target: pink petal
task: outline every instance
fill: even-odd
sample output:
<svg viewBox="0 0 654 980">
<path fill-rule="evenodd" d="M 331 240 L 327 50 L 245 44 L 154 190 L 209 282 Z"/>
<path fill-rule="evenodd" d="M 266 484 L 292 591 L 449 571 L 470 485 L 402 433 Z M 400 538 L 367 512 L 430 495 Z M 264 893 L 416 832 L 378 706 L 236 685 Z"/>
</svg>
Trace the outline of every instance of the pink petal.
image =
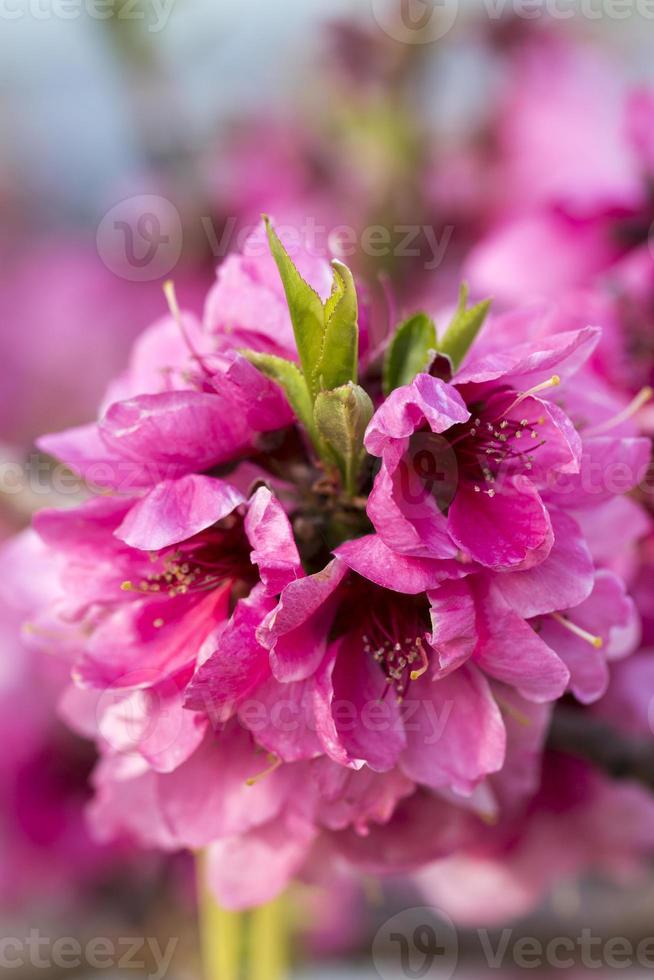
<svg viewBox="0 0 654 980">
<path fill-rule="evenodd" d="M 384 588 L 408 594 L 417 594 L 436 587 L 442 581 L 465 574 L 464 566 L 454 561 L 440 561 L 397 554 L 387 547 L 379 535 L 368 535 L 361 538 L 349 540 L 337 548 L 334 553 L 344 564 L 365 578 Z"/>
<path fill-rule="evenodd" d="M 462 550 L 480 564 L 496 569 L 508 568 L 519 565 L 527 560 L 530 552 L 545 550 L 545 555 L 538 554 L 541 560 L 545 557 L 553 539 L 549 515 L 536 487 L 526 478 L 512 477 L 501 482 L 492 498 L 482 492 L 477 493 L 466 487 L 460 487 L 448 513 L 451 536 Z"/>
<path fill-rule="evenodd" d="M 258 565 L 261 577 L 269 594 L 279 594 L 290 583 L 304 574 L 290 522 L 281 504 L 266 487 L 260 487 L 250 501 L 245 521 L 245 531 L 252 548 L 251 560 Z"/>
<path fill-rule="evenodd" d="M 468 795 L 482 779 L 501 768 L 504 761 L 506 738 L 503 721 L 487 682 L 481 673 L 472 666 L 466 665 L 446 677 L 434 681 L 426 675 L 412 686 L 405 706 L 413 712 L 406 719 L 407 746 L 400 763 L 403 770 L 414 781 L 435 788 L 450 787 L 462 795 Z"/>
<path fill-rule="evenodd" d="M 132 547 L 146 551 L 158 551 L 190 538 L 226 517 L 245 500 L 242 495 L 229 484 L 221 480 L 196 474 L 191 474 L 176 480 L 166 480 L 156 486 L 132 507 L 115 533 L 117 537 Z"/>
</svg>

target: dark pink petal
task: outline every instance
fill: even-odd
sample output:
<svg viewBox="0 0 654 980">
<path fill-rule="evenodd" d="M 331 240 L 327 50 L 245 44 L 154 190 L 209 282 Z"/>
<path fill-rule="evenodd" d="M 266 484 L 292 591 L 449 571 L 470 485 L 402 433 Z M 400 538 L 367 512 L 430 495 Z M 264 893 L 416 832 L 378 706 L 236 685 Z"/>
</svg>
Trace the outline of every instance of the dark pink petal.
<svg viewBox="0 0 654 980">
<path fill-rule="evenodd" d="M 266 618 L 257 632 L 258 639 L 271 653 L 271 665 L 275 677 L 282 682 L 301 681 L 312 675 L 324 657 L 327 645 L 327 636 L 336 608 L 336 591 L 347 573 L 347 565 L 336 558 L 318 573 L 292 582 L 285 588 L 276 607 Z"/>
<path fill-rule="evenodd" d="M 577 523 L 566 513 L 553 508 L 550 513 L 554 535 L 554 543 L 548 557 L 541 563 L 525 571 L 501 572 L 494 577 L 494 587 L 518 615 L 526 619 L 579 604 L 590 595 L 594 584 L 594 566 L 588 547 Z"/>
<path fill-rule="evenodd" d="M 382 404 L 373 417 L 368 427 L 365 438 L 366 449 L 374 456 L 387 456 L 389 451 L 396 457 L 397 447 L 393 445 L 399 441 L 403 452 L 403 442 L 426 422 L 434 433 L 442 433 L 455 424 L 465 422 L 470 418 L 470 414 L 458 391 L 450 385 L 427 374 L 419 374 L 411 384 L 395 389 Z"/>
<path fill-rule="evenodd" d="M 396 767 L 386 773 L 374 773 L 367 765 L 359 769 L 347 768 L 324 757 L 313 762 L 308 772 L 315 790 L 315 802 L 314 819 L 321 825 L 331 830 L 340 830 L 353 825 L 357 834 L 366 835 L 371 826 L 387 823 L 392 817 L 398 802 L 412 794 L 416 786 Z"/>
<path fill-rule="evenodd" d="M 440 561 L 397 554 L 387 547 L 379 535 L 368 535 L 361 538 L 349 540 L 337 548 L 334 553 L 343 563 L 363 577 L 384 588 L 408 594 L 417 594 L 436 587 L 440 582 L 466 574 L 464 566 L 454 561 Z"/>
<path fill-rule="evenodd" d="M 256 432 L 266 432 L 290 425 L 294 419 L 294 415 L 280 386 L 265 376 L 242 355 L 231 350 L 223 357 L 224 369 L 212 378 L 212 384 L 220 394 L 229 399 L 235 410 L 243 413 L 250 428 Z"/>
<path fill-rule="evenodd" d="M 252 548 L 251 561 L 258 565 L 262 581 L 270 594 L 278 594 L 290 583 L 304 574 L 290 522 L 281 504 L 266 487 L 259 487 L 249 503 L 248 510 L 245 520 L 245 531 Z"/>
<path fill-rule="evenodd" d="M 433 558 L 455 558 L 457 550 L 450 537 L 446 517 L 439 509 L 437 502 L 430 492 L 416 482 L 419 478 L 411 473 L 410 468 L 401 460 L 391 475 L 384 462 L 376 476 L 367 504 L 367 513 L 379 535 L 390 549 L 401 554 Z"/>
<path fill-rule="evenodd" d="M 351 632 L 334 644 L 326 661 L 321 667 L 316 678 L 316 715 L 318 722 L 318 734 L 328 755 L 343 765 L 366 763 L 375 771 L 388 771 L 395 765 L 405 743 L 400 710 L 393 692 L 389 690 L 383 672 L 373 658 L 363 653 L 361 635 Z"/>
<path fill-rule="evenodd" d="M 245 599 L 239 600 L 232 616 L 215 637 L 215 648 L 197 671 L 186 692 L 185 707 L 192 710 L 206 712 L 214 726 L 228 719 L 242 702 L 253 694 L 270 676 L 268 652 L 256 640 L 256 630 L 265 616 L 275 605 L 274 600 L 266 597 L 260 585 Z"/>
<path fill-rule="evenodd" d="M 504 480 L 499 484 L 493 497 L 483 492 L 476 492 L 465 486 L 459 488 L 448 514 L 451 535 L 460 548 L 474 560 L 485 566 L 496 569 L 508 569 L 520 565 L 529 559 L 530 552 L 538 552 L 539 561 L 546 556 L 552 541 L 552 533 L 549 515 L 536 487 L 526 478 L 513 477 Z"/>
<path fill-rule="evenodd" d="M 413 684 L 405 704 L 405 728 L 407 736 L 407 747 L 400 760 L 401 769 L 414 781 L 433 788 L 448 787 L 463 795 L 469 795 L 486 776 L 499 770 L 504 762 L 506 736 L 501 714 L 483 675 L 471 665 L 465 665 L 447 676 L 433 681 L 427 674 Z"/>
<path fill-rule="evenodd" d="M 132 547 L 146 551 L 158 551 L 190 538 L 226 517 L 245 500 L 237 490 L 222 480 L 196 474 L 190 474 L 177 480 L 166 480 L 156 486 L 132 507 L 115 533 L 118 538 Z"/>
<path fill-rule="evenodd" d="M 196 597 L 185 595 L 170 597 L 135 599 L 120 605 L 96 627 L 87 642 L 83 659 L 76 671 L 78 677 L 92 686 L 112 685 L 125 688 L 149 687 L 181 669 L 195 663 L 203 643 L 221 621 L 227 617 L 231 583 L 208 593 L 198 602 Z"/>
<path fill-rule="evenodd" d="M 432 631 L 429 641 L 438 659 L 438 663 L 442 671 L 448 673 L 467 660 L 472 654 L 478 642 L 475 601 L 469 580 L 445 582 L 438 588 L 429 593 L 431 611 Z"/>
<path fill-rule="evenodd" d="M 522 617 L 518 615 L 495 588 L 494 577 L 489 584 L 485 583 L 477 588 L 477 599 L 479 642 L 474 654 L 474 661 L 485 673 L 516 689 L 523 697 L 537 702 L 552 701 L 562 696 L 570 679 L 566 666 L 555 652 Z"/>
</svg>

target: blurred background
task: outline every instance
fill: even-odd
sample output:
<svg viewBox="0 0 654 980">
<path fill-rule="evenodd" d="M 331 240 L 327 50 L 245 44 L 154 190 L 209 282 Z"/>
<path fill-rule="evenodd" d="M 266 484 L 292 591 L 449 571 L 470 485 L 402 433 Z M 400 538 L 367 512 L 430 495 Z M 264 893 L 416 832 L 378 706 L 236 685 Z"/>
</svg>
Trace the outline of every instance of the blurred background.
<svg viewBox="0 0 654 980">
<path fill-rule="evenodd" d="M 57 0 L 0 0 L 0 534 L 4 539 L 27 525 L 32 512 L 62 495 L 34 442 L 37 435 L 91 419 L 108 380 L 121 370 L 137 333 L 166 310 L 161 283 L 174 278 L 180 304 L 199 313 L 218 262 L 242 243 L 263 210 L 346 260 L 360 275 L 374 336 L 380 339 L 405 311 L 423 307 L 435 312 L 452 302 L 464 271 L 483 291 L 488 270 L 470 258 L 476 245 L 535 190 L 530 169 L 507 161 L 506 120 L 522 119 L 524 142 L 533 108 L 516 104 L 526 92 L 560 129 L 567 151 L 548 157 L 547 137 L 533 150 L 547 176 L 540 183 L 605 163 L 609 185 L 615 104 L 625 90 L 654 81 L 654 7 L 648 3 L 415 0 Z M 138 852 L 129 841 L 104 846 L 91 842 L 83 822 L 94 752 L 57 721 L 62 668 L 23 649 L 19 625 L 25 613 L 0 575 L 0 947 L 7 976 L 107 976 L 199 977 L 192 873 L 186 859 Z M 330 891 L 299 885 L 296 916 L 302 954 L 297 976 L 368 977 L 522 975 L 513 944 L 523 938 L 579 937 L 587 928 L 603 941 L 622 936 L 635 943 L 651 934 L 654 886 L 644 857 L 628 886 L 587 871 L 593 863 L 586 854 L 561 871 L 525 918 L 519 902 L 487 933 L 453 925 L 432 911 L 402 912 L 432 904 L 420 883 L 337 880 Z M 390 938 L 393 932 L 432 927 L 449 954 L 436 965 L 425 957 L 425 972 L 407 972 Z M 535 45 L 552 52 L 542 78 L 524 72 L 523 55 Z M 608 849 L 619 851 L 632 829 L 618 817 Z M 472 873 L 464 888 L 482 894 L 489 884 Z M 489 964 L 507 925 L 513 930 L 494 966 Z M 611 972 L 605 957 L 577 972 Z M 132 953 L 124 937 L 144 937 Z M 53 942 L 63 942 L 53 962 Z"/>
</svg>

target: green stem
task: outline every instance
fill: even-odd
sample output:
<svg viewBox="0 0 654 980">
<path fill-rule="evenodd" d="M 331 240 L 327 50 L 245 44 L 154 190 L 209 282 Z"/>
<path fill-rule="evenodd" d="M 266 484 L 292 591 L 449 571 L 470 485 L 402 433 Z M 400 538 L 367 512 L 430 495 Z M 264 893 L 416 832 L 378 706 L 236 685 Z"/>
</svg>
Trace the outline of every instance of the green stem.
<svg viewBox="0 0 654 980">
<path fill-rule="evenodd" d="M 247 980 L 284 980 L 288 975 L 288 962 L 289 958 L 288 939 L 289 926 L 287 903 L 283 897 L 253 910 L 250 937 L 250 967 Z"/>
<path fill-rule="evenodd" d="M 207 885 L 204 858 L 201 854 L 197 859 L 197 869 L 200 937 L 205 980 L 240 980 L 243 955 L 243 913 L 226 911 L 216 902 Z"/>
<path fill-rule="evenodd" d="M 197 868 L 199 910 L 199 927 L 205 980 L 284 980 L 288 975 L 289 947 L 289 924 L 287 902 L 281 898 L 255 909 L 250 913 L 230 912 L 219 905 L 208 888 L 204 855 L 198 855 Z"/>
</svg>

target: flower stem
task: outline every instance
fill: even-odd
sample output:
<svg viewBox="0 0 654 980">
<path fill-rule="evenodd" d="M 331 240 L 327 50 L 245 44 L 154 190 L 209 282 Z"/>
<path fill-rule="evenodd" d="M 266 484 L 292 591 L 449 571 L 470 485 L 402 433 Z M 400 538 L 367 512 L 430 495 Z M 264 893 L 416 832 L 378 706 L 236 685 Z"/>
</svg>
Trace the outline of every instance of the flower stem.
<svg viewBox="0 0 654 980">
<path fill-rule="evenodd" d="M 218 904 L 208 888 L 204 855 L 198 855 L 197 868 L 200 937 L 205 980 L 285 980 L 288 974 L 289 946 L 289 924 L 287 902 L 281 898 L 255 909 L 250 913 L 228 911 Z"/>
<path fill-rule="evenodd" d="M 201 854 L 197 859 L 197 868 L 200 936 L 205 980 L 240 980 L 243 957 L 243 913 L 227 911 L 216 902 L 207 885 L 204 860 Z"/>
<path fill-rule="evenodd" d="M 256 909 L 252 913 L 250 937 L 250 967 L 247 980 L 283 980 L 288 974 L 289 951 L 288 946 L 288 912 L 287 903 L 283 897 Z"/>
</svg>

